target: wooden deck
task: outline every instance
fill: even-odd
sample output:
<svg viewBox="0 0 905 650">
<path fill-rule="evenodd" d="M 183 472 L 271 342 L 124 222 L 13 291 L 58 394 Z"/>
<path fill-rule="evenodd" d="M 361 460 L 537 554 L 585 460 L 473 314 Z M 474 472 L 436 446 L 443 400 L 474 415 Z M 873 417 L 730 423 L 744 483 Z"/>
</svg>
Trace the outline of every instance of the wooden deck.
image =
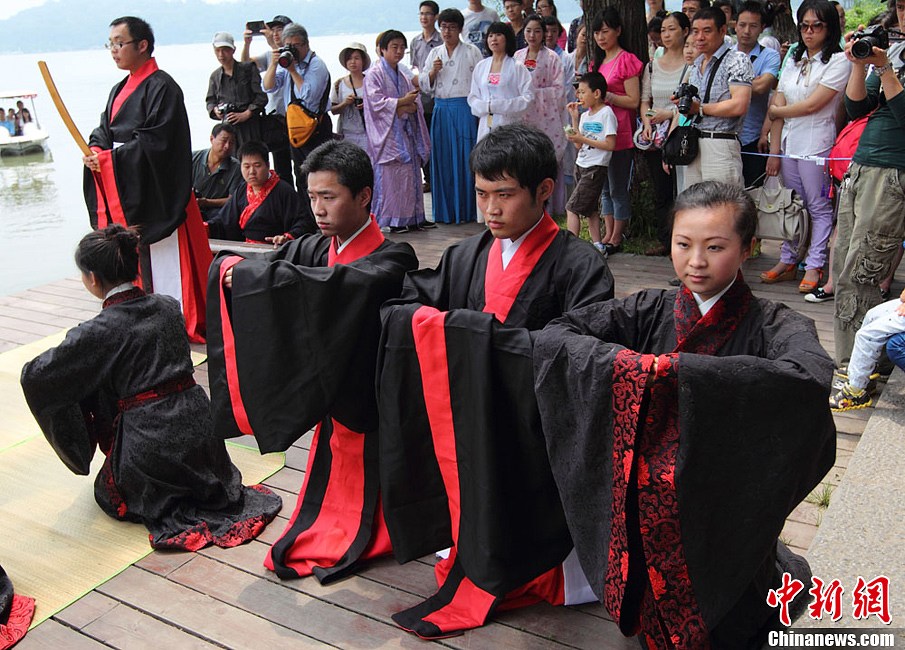
<svg viewBox="0 0 905 650">
<path fill-rule="evenodd" d="M 265 482 L 285 499 L 282 514 L 259 540 L 235 549 L 207 549 L 195 554 L 155 552 L 29 632 L 19 648 L 127 648 L 152 647 L 195 648 L 288 648 L 331 647 L 364 649 L 425 647 L 422 641 L 399 630 L 391 621 L 390 614 L 415 604 L 436 590 L 430 558 L 400 566 L 390 558 L 373 563 L 359 574 L 329 586 L 321 586 L 312 578 L 282 582 L 261 566 L 267 548 L 283 530 L 302 483 L 311 433 L 286 452 L 286 467 Z M 623 638 L 600 604 L 569 608 L 540 606 L 499 614 L 488 626 L 437 643 L 449 648 L 637 648 L 637 641 Z M 0 298 L 0 352 L 72 326 L 96 314 L 100 304 L 85 291 L 76 277 Z M 747 263 L 746 272 L 756 295 L 784 302 L 815 320 L 822 345 L 833 351 L 832 302 L 815 305 L 805 302 L 792 282 L 764 286 L 752 279 L 775 262 L 779 247 L 765 242 L 763 257 Z M 646 287 L 666 287 L 673 273 L 669 259 L 617 254 L 610 259 L 619 298 Z M 433 266 L 448 244 L 482 229 L 477 224 L 441 227 L 430 231 L 392 236 L 413 244 L 424 266 Z M 835 416 L 838 429 L 837 462 L 825 480 L 832 486 L 838 485 L 871 411 L 867 409 Z M 805 501 L 790 515 L 782 537 L 799 552 L 806 552 L 822 515 L 817 505 Z M 199 383 L 208 384 L 205 365 L 195 372 Z M 893 289 L 901 288 L 902 272 Z"/>
</svg>

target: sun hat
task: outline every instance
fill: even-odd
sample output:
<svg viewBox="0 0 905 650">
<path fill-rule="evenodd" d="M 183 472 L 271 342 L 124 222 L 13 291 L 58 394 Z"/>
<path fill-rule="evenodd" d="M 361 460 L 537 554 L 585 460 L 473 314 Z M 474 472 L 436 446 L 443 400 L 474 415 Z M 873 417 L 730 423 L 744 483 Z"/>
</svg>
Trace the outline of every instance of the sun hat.
<svg viewBox="0 0 905 650">
<path fill-rule="evenodd" d="M 339 60 L 342 66 L 346 67 L 346 61 L 353 51 L 358 51 L 362 54 L 363 62 L 363 70 L 368 69 L 371 61 L 366 49 L 365 45 L 356 42 L 352 42 L 340 51 Z"/>
</svg>

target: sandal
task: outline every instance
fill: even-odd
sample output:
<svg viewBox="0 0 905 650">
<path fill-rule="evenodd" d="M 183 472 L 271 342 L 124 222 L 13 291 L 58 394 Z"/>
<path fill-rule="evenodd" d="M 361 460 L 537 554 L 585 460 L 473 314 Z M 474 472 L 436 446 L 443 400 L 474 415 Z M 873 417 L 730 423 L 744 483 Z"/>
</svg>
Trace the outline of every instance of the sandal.
<svg viewBox="0 0 905 650">
<path fill-rule="evenodd" d="M 799 285 L 799 292 L 804 294 L 808 294 L 814 291 L 819 283 L 823 277 L 823 273 L 822 269 L 818 271 L 818 276 L 816 280 L 812 281 L 807 280 L 803 279 Z"/>
<path fill-rule="evenodd" d="M 761 282 L 769 284 L 775 283 L 783 281 L 794 280 L 797 273 L 797 269 L 795 264 L 788 264 L 785 271 L 778 272 L 771 270 L 761 273 L 760 276 Z"/>
</svg>

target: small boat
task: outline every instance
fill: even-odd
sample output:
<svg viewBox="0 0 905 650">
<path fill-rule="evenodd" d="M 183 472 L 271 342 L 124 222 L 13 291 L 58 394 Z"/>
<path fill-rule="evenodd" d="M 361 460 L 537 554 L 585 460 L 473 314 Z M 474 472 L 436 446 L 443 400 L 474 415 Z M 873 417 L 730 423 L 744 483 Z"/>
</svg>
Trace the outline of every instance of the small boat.
<svg viewBox="0 0 905 650">
<path fill-rule="evenodd" d="M 23 102 L 23 108 L 26 99 L 30 104 L 29 113 L 32 121 L 24 123 L 13 123 L 8 121 L 4 124 L 0 124 L 0 155 L 5 156 L 9 155 L 18 156 L 46 151 L 48 135 L 40 126 L 35 109 L 34 102 L 37 93 L 30 91 L 19 91 L 17 92 L 0 92 L 0 109 L 6 110 L 10 108 L 20 111 L 19 102 Z M 13 134 L 8 126 L 11 123 L 18 133 Z"/>
</svg>

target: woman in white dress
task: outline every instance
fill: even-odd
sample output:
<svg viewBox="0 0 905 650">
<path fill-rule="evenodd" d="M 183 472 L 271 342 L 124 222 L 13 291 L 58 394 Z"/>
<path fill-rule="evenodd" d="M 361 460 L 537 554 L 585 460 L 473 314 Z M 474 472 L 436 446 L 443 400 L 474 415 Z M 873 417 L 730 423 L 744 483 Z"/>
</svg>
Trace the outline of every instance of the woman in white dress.
<svg viewBox="0 0 905 650">
<path fill-rule="evenodd" d="M 489 26 L 485 40 L 485 45 L 492 55 L 478 63 L 474 70 L 468 101 L 472 114 L 479 119 L 477 140 L 481 139 L 493 129 L 503 125 L 520 121 L 533 98 L 531 76 L 527 69 L 512 58 L 516 48 L 515 36 L 510 24 L 495 22 Z"/>
</svg>

